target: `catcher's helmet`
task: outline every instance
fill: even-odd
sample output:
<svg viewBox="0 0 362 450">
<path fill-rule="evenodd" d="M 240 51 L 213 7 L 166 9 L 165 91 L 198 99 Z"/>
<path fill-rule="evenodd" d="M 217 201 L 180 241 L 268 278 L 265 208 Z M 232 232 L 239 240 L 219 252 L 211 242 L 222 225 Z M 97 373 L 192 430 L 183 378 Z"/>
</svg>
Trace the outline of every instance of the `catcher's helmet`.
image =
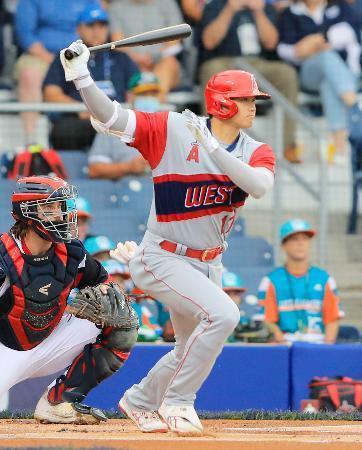
<svg viewBox="0 0 362 450">
<path fill-rule="evenodd" d="M 77 213 L 75 201 L 77 195 L 75 187 L 69 184 L 61 178 L 46 176 L 32 176 L 18 179 L 15 190 L 12 196 L 12 214 L 15 220 L 23 222 L 29 226 L 41 237 L 46 240 L 57 243 L 64 242 L 68 242 L 77 237 Z"/>
<path fill-rule="evenodd" d="M 236 98 L 247 98 L 254 97 L 258 99 L 269 99 L 270 95 L 259 90 L 257 83 L 253 74 L 242 70 L 228 70 L 212 76 L 208 82 L 205 89 L 205 100 L 207 113 L 220 119 L 230 119 L 237 113 L 238 109 L 237 104 L 231 99 Z"/>
</svg>

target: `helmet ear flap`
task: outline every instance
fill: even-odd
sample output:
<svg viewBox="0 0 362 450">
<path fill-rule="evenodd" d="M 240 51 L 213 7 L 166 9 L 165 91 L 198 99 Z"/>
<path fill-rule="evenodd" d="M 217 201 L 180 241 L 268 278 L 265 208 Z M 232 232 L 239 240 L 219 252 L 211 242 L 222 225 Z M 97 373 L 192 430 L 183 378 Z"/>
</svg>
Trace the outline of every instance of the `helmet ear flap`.
<svg viewBox="0 0 362 450">
<path fill-rule="evenodd" d="M 217 117 L 221 119 L 229 119 L 233 117 L 238 111 L 238 108 L 236 103 L 232 99 L 226 98 L 225 97 L 221 100 L 219 99 L 215 100 L 215 109 L 217 112 L 217 114 L 213 114 Z"/>
</svg>

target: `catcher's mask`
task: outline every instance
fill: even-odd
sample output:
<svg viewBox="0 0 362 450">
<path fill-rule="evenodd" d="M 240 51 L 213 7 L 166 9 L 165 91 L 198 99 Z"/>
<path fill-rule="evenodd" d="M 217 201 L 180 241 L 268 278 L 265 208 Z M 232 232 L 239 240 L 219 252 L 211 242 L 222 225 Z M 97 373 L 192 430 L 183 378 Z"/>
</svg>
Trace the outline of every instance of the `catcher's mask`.
<svg viewBox="0 0 362 450">
<path fill-rule="evenodd" d="M 77 238 L 78 231 L 77 226 L 77 212 L 75 202 L 77 195 L 76 188 L 60 178 L 47 176 L 32 176 L 28 177 L 20 178 L 17 182 L 15 190 L 12 196 L 12 214 L 15 219 L 25 223 L 33 229 L 39 236 L 48 241 L 56 243 L 69 242 L 73 239 Z"/>
</svg>

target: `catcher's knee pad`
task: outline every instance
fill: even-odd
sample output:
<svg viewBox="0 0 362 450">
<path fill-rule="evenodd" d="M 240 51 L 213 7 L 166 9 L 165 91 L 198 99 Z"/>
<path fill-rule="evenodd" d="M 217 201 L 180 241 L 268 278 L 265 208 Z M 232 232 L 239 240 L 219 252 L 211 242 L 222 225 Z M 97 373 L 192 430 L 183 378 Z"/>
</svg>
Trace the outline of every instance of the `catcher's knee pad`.
<svg viewBox="0 0 362 450">
<path fill-rule="evenodd" d="M 114 350 L 118 349 L 118 350 L 126 352 L 127 351 L 129 352 L 137 341 L 138 333 L 137 328 L 127 329 L 119 328 L 115 328 L 107 327 L 99 337 L 104 344 L 108 347 Z"/>
<path fill-rule="evenodd" d="M 84 348 L 83 352 L 75 359 L 65 375 L 62 375 L 51 389 L 48 397 L 51 402 L 55 403 L 63 401 L 81 402 L 91 389 L 120 369 L 130 354 L 130 351 L 137 339 L 137 329 L 118 329 L 107 326 L 98 337 L 95 343 L 87 344 Z"/>
</svg>

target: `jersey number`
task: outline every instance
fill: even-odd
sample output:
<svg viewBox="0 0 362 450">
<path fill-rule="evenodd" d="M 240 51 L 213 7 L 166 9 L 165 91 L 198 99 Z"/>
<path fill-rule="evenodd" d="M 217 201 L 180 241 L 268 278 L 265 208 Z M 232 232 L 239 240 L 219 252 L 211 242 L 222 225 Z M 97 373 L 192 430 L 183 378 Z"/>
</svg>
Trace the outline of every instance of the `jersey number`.
<svg viewBox="0 0 362 450">
<path fill-rule="evenodd" d="M 231 217 L 227 215 L 222 218 L 221 229 L 221 235 L 223 235 L 223 236 L 227 235 L 233 226 L 236 216 L 235 211 L 233 211 L 233 215 Z"/>
</svg>

